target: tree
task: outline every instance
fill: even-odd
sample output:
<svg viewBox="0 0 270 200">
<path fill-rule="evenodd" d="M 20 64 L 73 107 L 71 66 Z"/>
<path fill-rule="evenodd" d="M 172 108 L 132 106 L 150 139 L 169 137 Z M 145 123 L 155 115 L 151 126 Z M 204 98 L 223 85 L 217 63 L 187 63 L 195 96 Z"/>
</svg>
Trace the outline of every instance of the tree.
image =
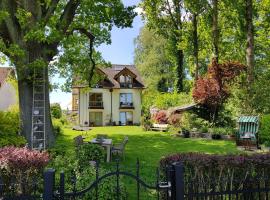
<svg viewBox="0 0 270 200">
<path fill-rule="evenodd" d="M 218 63 L 219 59 L 219 36 L 218 19 L 218 0 L 212 0 L 213 7 L 212 16 L 213 19 L 212 24 L 213 22 L 212 26 L 213 42 L 213 49 L 214 57 Z"/>
<path fill-rule="evenodd" d="M 195 82 L 195 86 L 193 92 L 193 97 L 196 102 L 207 107 L 210 112 L 210 119 L 214 122 L 218 114 L 219 109 L 225 101 L 229 96 L 230 93 L 228 85 L 245 69 L 244 65 L 237 62 L 227 62 L 219 65 L 214 57 L 211 64 L 208 68 L 207 77 L 201 77 Z"/>
<path fill-rule="evenodd" d="M 51 109 L 51 115 L 53 118 L 60 119 L 62 116 L 62 111 L 61 107 L 59 103 L 54 103 L 50 105 Z"/>
<path fill-rule="evenodd" d="M 196 81 L 198 79 L 199 71 L 199 45 L 198 26 L 198 19 L 202 13 L 206 10 L 208 6 L 208 2 L 205 0 L 199 0 L 201 1 L 195 0 L 185 0 L 185 6 L 188 12 L 189 11 L 191 13 L 192 17 L 191 22 L 192 20 L 192 37 L 193 49 L 193 53 L 195 69 L 195 73 L 194 77 Z"/>
<path fill-rule="evenodd" d="M 95 45 L 105 42 L 110 42 L 110 31 L 113 25 L 124 28 L 131 26 L 134 15 L 133 7 L 124 7 L 120 0 L 113 0 L 109 1 L 101 0 L 92 1 L 86 0 L 26 0 L 22 1 L 8 0 L 0 0 L 0 51 L 5 54 L 16 68 L 18 81 L 19 93 L 19 100 L 22 125 L 22 133 L 26 138 L 29 143 L 31 143 L 31 135 L 33 84 L 33 77 L 35 69 L 45 69 L 45 106 L 46 114 L 45 118 L 46 124 L 48 146 L 52 145 L 54 140 L 50 115 L 49 92 L 49 85 L 48 72 L 53 73 L 57 70 L 62 74 L 69 75 L 70 79 L 76 73 L 82 74 L 84 79 L 90 82 L 93 75 L 95 63 L 88 58 L 95 54 L 92 49 L 94 38 L 95 35 Z M 48 64 L 54 60 L 51 66 Z"/>
<path fill-rule="evenodd" d="M 181 44 L 183 40 L 182 36 L 183 26 L 182 22 L 183 14 L 182 15 L 183 1 L 181 0 L 172 1 L 166 0 L 142 0 L 141 6 L 144 11 L 144 16 L 147 20 L 147 26 L 155 31 L 156 33 L 161 35 L 168 39 L 168 44 L 171 45 L 171 55 L 173 56 L 175 63 L 175 72 L 177 76 L 176 85 L 176 89 L 178 92 L 183 91 L 183 81 L 185 77 L 184 72 L 184 53 L 183 48 Z"/>
<path fill-rule="evenodd" d="M 135 64 L 139 71 L 146 84 L 148 89 L 152 91 L 155 90 L 162 92 L 167 92 L 168 88 L 172 88 L 174 83 L 175 77 L 173 69 L 174 65 L 170 60 L 168 55 L 169 53 L 168 45 L 167 42 L 169 41 L 160 35 L 155 34 L 145 26 L 141 30 L 139 36 L 135 40 L 135 59 L 134 57 Z"/>
<path fill-rule="evenodd" d="M 246 21 L 247 37 L 247 41 L 246 56 L 247 68 L 248 72 L 247 75 L 248 84 L 250 84 L 253 82 L 254 78 L 254 36 L 253 17 L 253 5 L 252 0 L 245 0 L 246 6 Z"/>
</svg>

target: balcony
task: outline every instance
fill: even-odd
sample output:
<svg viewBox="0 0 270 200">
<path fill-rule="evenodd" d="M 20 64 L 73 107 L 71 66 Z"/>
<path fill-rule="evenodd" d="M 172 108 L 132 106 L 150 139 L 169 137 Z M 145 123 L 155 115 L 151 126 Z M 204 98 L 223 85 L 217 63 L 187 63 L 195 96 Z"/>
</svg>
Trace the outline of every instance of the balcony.
<svg viewBox="0 0 270 200">
<path fill-rule="evenodd" d="M 134 106 L 132 102 L 120 102 L 120 109 L 134 109 Z"/>
<path fill-rule="evenodd" d="M 103 102 L 101 101 L 90 101 L 89 104 L 89 109 L 104 109 L 103 104 Z"/>
<path fill-rule="evenodd" d="M 133 86 L 133 84 L 131 83 L 126 83 L 120 82 L 120 87 L 123 88 L 132 88 Z"/>
</svg>

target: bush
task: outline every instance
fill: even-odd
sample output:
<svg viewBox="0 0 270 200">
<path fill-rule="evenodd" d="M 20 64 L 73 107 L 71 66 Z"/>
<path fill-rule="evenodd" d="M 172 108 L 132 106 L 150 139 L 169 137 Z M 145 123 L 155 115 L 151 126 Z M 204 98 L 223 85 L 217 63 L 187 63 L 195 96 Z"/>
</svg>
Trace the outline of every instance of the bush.
<svg viewBox="0 0 270 200">
<path fill-rule="evenodd" d="M 63 125 L 59 119 L 52 119 L 53 129 L 54 133 L 56 137 L 59 135 L 63 134 Z"/>
<path fill-rule="evenodd" d="M 168 123 L 168 119 L 166 111 L 162 110 L 160 111 L 154 115 L 154 121 L 159 124 L 166 124 Z"/>
<path fill-rule="evenodd" d="M 259 132 L 259 141 L 262 145 L 263 143 L 267 146 L 270 146 L 270 115 L 265 115 L 261 117 L 261 122 Z"/>
<path fill-rule="evenodd" d="M 22 136 L 17 135 L 13 135 L 3 134 L 0 131 L 0 149 L 1 147 L 10 146 L 21 147 L 25 146 L 26 142 L 27 143 L 26 139 Z"/>
<path fill-rule="evenodd" d="M 122 183 L 122 179 L 120 176 L 119 185 L 120 189 L 120 193 L 119 198 L 117 198 L 117 194 L 115 190 L 116 186 L 115 177 L 107 177 L 107 178 L 101 181 L 98 187 L 98 199 L 103 200 L 127 200 L 128 198 L 127 190 L 126 189 Z M 84 171 L 77 174 L 78 188 L 83 189 L 89 186 L 95 179 L 96 173 L 96 169 L 92 166 L 87 167 Z M 94 189 L 92 189 L 91 192 L 87 193 L 83 198 L 85 200 L 95 200 L 96 198 Z M 99 170 L 99 175 L 103 175 L 109 172 L 101 168 Z"/>
<path fill-rule="evenodd" d="M 49 156 L 47 152 L 41 152 L 34 150 L 30 150 L 26 148 L 6 147 L 0 149 L 0 175 L 3 180 L 5 184 L 3 189 L 4 193 L 10 194 L 11 190 L 15 191 L 15 193 L 19 193 L 24 187 L 26 189 L 26 193 L 31 193 L 32 184 L 33 178 L 41 174 L 42 171 L 49 161 Z M 9 187 L 11 183 L 12 177 L 15 178 L 16 182 L 14 190 L 10 187 Z"/>
<path fill-rule="evenodd" d="M 16 135 L 19 133 L 20 127 L 20 121 L 19 108 L 17 107 L 13 107 L 7 111 L 3 112 L 4 111 L 0 111 L 0 131 L 4 134 L 9 134 Z"/>
<path fill-rule="evenodd" d="M 143 130 L 148 131 L 150 130 L 152 122 L 151 124 L 151 121 L 150 116 L 146 115 L 143 115 L 141 118 L 141 124 L 143 128 Z"/>
<path fill-rule="evenodd" d="M 4 111 L 0 111 L 0 147 L 9 146 L 18 146 L 16 147 L 24 146 L 26 143 L 26 141 L 24 137 L 18 135 L 20 130 L 20 125 L 19 110 L 17 106 L 13 106 L 15 107 L 11 107 L 8 111 L 2 112 Z"/>
<path fill-rule="evenodd" d="M 242 185 L 246 179 L 247 180 L 257 177 L 270 177 L 270 154 L 237 155 L 211 155 L 199 153 L 184 153 L 178 154 L 170 155 L 160 160 L 161 169 L 165 170 L 166 166 L 171 165 L 172 163 L 181 161 L 184 165 L 185 170 L 184 177 L 185 182 L 187 183 L 185 190 L 189 190 L 187 187 L 196 188 L 196 192 L 208 192 L 213 191 L 213 184 L 215 187 L 215 191 L 218 191 L 224 189 L 224 186 L 234 189 L 241 187 L 245 187 L 245 185 Z M 256 189 L 259 186 L 256 184 L 252 186 Z"/>
<path fill-rule="evenodd" d="M 51 114 L 53 118 L 60 119 L 62 116 L 62 112 L 61 107 L 59 103 L 53 103 L 55 104 L 51 104 L 50 109 L 51 107 Z"/>
<path fill-rule="evenodd" d="M 82 168 L 79 164 L 78 158 L 80 157 L 71 155 L 63 156 L 57 155 L 53 160 L 48 167 L 56 169 L 57 172 L 64 171 L 66 180 L 71 180 L 74 173 L 70 173 L 75 171 L 77 184 L 76 186 L 77 190 L 81 190 L 86 188 L 95 181 L 96 173 L 96 168 L 88 162 L 86 166 Z M 115 200 L 117 199 L 115 191 L 116 182 L 115 181 L 115 177 L 108 177 L 100 182 L 98 189 L 99 193 L 98 199 L 105 200 L 112 199 L 110 200 Z M 122 200 L 127 199 L 127 193 L 126 189 L 123 184 L 121 176 L 119 181 L 120 187 L 120 199 Z M 95 189 L 90 190 L 92 191 L 86 193 L 81 199 L 88 200 L 95 199 Z M 67 181 L 65 187 L 67 191 L 72 191 L 73 187 L 70 181 Z M 99 177 L 109 172 L 108 171 L 99 166 Z M 56 185 L 58 185 L 59 180 L 59 176 L 56 176 Z"/>
<path fill-rule="evenodd" d="M 172 114 L 169 118 L 168 120 L 169 124 L 173 125 L 175 127 L 181 127 L 182 119 L 182 115 L 180 114 Z"/>
<path fill-rule="evenodd" d="M 88 143 L 86 144 L 80 145 L 77 150 L 77 154 L 78 164 L 80 168 L 88 167 L 90 165 L 89 163 L 90 161 L 94 161 L 99 162 L 104 159 L 104 149 L 100 145 Z"/>
</svg>

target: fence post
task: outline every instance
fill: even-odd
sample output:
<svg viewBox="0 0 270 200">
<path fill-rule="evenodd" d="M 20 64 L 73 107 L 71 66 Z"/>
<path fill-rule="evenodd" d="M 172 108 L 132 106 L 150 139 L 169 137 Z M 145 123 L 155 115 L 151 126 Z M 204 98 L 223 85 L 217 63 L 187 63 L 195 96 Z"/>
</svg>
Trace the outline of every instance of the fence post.
<svg viewBox="0 0 270 200">
<path fill-rule="evenodd" d="M 64 200 L 65 188 L 65 175 L 63 171 L 60 173 L 60 182 L 59 193 L 60 197 L 59 198 L 60 200 Z"/>
<path fill-rule="evenodd" d="M 48 170 L 44 172 L 44 185 L 43 200 L 53 200 L 54 187 L 55 175 L 55 170 L 53 169 L 48 169 Z"/>
<path fill-rule="evenodd" d="M 176 200 L 184 200 L 184 167 L 182 162 L 175 162 L 177 163 L 173 163 L 174 175 L 174 181 L 171 183 L 175 184 L 172 186 L 174 194 L 172 195 L 175 199 Z"/>
</svg>

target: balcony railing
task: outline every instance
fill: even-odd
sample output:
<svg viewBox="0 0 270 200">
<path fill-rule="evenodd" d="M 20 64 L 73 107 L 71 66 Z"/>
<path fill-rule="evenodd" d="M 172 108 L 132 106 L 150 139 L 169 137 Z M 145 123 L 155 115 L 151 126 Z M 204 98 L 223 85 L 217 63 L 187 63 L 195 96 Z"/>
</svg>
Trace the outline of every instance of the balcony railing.
<svg viewBox="0 0 270 200">
<path fill-rule="evenodd" d="M 101 101 L 90 101 L 89 104 L 89 108 L 90 108 L 94 109 L 92 108 L 97 109 L 103 109 L 104 107 L 103 106 L 103 102 Z"/>
<path fill-rule="evenodd" d="M 120 83 L 120 87 L 123 88 L 132 88 L 133 86 L 133 84 L 131 83 Z"/>
<path fill-rule="evenodd" d="M 120 102 L 120 108 L 125 108 L 134 109 L 134 106 L 132 102 Z"/>
</svg>

